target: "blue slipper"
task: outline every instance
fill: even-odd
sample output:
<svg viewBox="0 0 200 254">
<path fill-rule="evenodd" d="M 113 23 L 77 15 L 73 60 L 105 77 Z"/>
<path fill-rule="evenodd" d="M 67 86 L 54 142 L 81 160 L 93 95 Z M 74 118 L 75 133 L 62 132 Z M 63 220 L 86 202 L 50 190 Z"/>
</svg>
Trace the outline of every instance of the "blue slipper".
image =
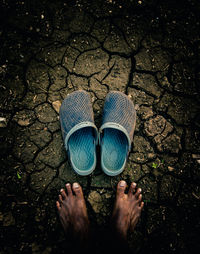
<svg viewBox="0 0 200 254">
<path fill-rule="evenodd" d="M 111 176 L 115 176 L 121 173 L 124 169 L 131 146 L 132 141 L 135 128 L 136 120 L 136 112 L 133 103 L 128 96 L 121 92 L 114 91 L 109 93 L 106 97 L 104 105 L 103 120 L 102 125 L 100 129 L 99 140 L 101 147 L 101 165 L 102 169 L 106 174 Z"/>
<path fill-rule="evenodd" d="M 66 97 L 62 103 L 60 110 L 60 116 L 61 128 L 64 142 L 68 155 L 71 165 L 75 172 L 82 176 L 88 175 L 93 172 L 96 166 L 96 145 L 98 141 L 98 135 L 97 129 L 94 123 L 94 119 L 90 95 L 87 91 L 79 90 L 70 94 Z"/>
</svg>

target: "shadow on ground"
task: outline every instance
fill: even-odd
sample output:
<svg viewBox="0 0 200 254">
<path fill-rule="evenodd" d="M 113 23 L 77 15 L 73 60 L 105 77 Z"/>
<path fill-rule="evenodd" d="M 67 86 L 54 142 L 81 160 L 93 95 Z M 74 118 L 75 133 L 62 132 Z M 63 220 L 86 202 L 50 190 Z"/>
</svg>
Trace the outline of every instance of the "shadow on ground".
<svg viewBox="0 0 200 254">
<path fill-rule="evenodd" d="M 199 80 L 200 72 L 199 63 L 200 41 L 199 34 L 200 28 L 199 19 L 200 7 L 198 1 L 145 1 L 65 1 L 17 1 L 5 0 L 1 2 L 0 29 L 0 128 L 1 188 L 0 217 L 1 231 L 0 235 L 2 244 L 0 253 L 64 253 L 62 247 L 65 241 L 62 230 L 56 215 L 55 202 L 59 190 L 67 182 L 79 181 L 83 187 L 94 230 L 101 229 L 109 222 L 117 182 L 123 178 L 129 183 L 134 180 L 142 188 L 145 207 L 141 220 L 134 233 L 130 235 L 129 241 L 135 253 L 194 253 L 199 247 L 200 222 L 199 218 L 200 206 L 200 117 Z M 100 126 L 103 103 L 106 95 L 110 90 L 118 90 L 130 95 L 137 108 L 137 122 L 133 145 L 126 168 L 120 176 L 110 178 L 103 174 L 99 165 L 93 174 L 87 177 L 78 177 L 70 168 L 62 142 L 58 113 L 61 102 L 68 94 L 77 89 L 87 90 L 91 95 L 97 127 Z"/>
</svg>

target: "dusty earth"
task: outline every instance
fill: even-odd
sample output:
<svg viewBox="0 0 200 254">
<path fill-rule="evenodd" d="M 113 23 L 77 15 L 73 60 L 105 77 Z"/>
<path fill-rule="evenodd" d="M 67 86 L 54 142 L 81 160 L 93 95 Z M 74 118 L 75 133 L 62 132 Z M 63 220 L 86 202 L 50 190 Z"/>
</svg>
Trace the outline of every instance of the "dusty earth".
<svg viewBox="0 0 200 254">
<path fill-rule="evenodd" d="M 2 0 L 0 8 L 0 181 L 1 192 L 0 213 L 0 254 L 11 253 L 64 253 L 65 239 L 57 216 L 55 204 L 59 190 L 67 182 L 78 181 L 83 187 L 94 232 L 100 232 L 108 224 L 115 196 L 116 183 L 123 178 L 129 183 L 134 180 L 142 188 L 145 205 L 141 220 L 134 233 L 129 236 L 130 247 L 137 253 L 195 253 L 195 249 L 199 248 L 200 220 L 200 91 L 199 83 L 200 71 L 199 63 L 200 53 L 200 6 L 198 0 L 166 1 L 157 0 L 125 1 L 100 0 L 94 1 L 20 1 Z M 94 173 L 86 177 L 80 177 L 74 173 L 68 163 L 67 156 L 63 145 L 58 114 L 60 105 L 67 94 L 79 88 L 90 92 L 93 105 L 96 125 L 100 127 L 104 99 L 109 90 L 118 90 L 130 95 L 137 109 L 137 122 L 132 149 L 124 172 L 116 177 L 107 177 L 101 170 L 99 163 Z"/>
</svg>

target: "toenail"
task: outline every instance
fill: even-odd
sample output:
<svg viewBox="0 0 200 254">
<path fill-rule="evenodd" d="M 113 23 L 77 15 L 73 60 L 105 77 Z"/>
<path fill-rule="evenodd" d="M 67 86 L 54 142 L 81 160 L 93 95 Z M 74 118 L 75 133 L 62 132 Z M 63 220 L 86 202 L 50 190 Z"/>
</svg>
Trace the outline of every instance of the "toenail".
<svg viewBox="0 0 200 254">
<path fill-rule="evenodd" d="M 77 183 L 75 183 L 73 184 L 74 188 L 79 188 L 79 184 Z"/>
<path fill-rule="evenodd" d="M 124 187 L 126 184 L 126 182 L 122 180 L 120 183 L 120 187 Z"/>
</svg>

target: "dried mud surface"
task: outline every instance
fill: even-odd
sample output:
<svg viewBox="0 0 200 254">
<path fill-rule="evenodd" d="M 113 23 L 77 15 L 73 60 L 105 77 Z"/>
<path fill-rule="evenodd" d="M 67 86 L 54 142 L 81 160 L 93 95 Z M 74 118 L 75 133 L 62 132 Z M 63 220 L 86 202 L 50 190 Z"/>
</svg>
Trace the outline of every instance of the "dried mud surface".
<svg viewBox="0 0 200 254">
<path fill-rule="evenodd" d="M 200 42 L 200 7 L 198 1 L 105 1 L 44 1 L 12 1 L 6 0 L 1 2 L 0 29 L 0 182 L 1 189 L 0 214 L 0 232 L 0 254 L 11 253 L 64 253 L 63 246 L 65 239 L 56 212 L 55 203 L 59 190 L 68 182 L 78 181 L 83 187 L 89 214 L 94 230 L 102 230 L 109 220 L 115 195 L 116 184 L 121 179 L 125 179 L 129 185 L 133 180 L 142 188 L 145 207 L 140 221 L 135 231 L 129 238 L 131 248 L 137 253 L 195 253 L 195 249 L 199 249 L 200 219 L 200 92 L 199 84 L 200 70 L 199 66 Z M 62 139 L 59 120 L 59 108 L 66 95 L 78 89 L 83 89 L 91 93 L 96 125 L 100 127 L 104 100 L 107 93 L 112 90 L 122 91 L 131 97 L 137 109 L 137 120 L 132 149 L 124 172 L 116 177 L 107 177 L 101 170 L 99 163 L 93 174 L 87 177 L 80 177 L 73 172 L 68 162 Z"/>
</svg>

